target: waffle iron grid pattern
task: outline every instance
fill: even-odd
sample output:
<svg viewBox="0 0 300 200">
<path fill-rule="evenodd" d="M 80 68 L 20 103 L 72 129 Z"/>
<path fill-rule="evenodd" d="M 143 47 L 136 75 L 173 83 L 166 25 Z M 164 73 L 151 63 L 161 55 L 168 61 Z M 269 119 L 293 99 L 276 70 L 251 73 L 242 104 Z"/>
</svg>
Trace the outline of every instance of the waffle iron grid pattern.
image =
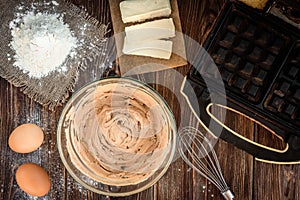
<svg viewBox="0 0 300 200">
<path fill-rule="evenodd" d="M 216 64 L 226 87 L 227 95 L 234 99 L 238 99 L 245 106 L 252 105 L 254 109 L 260 111 L 282 123 L 288 123 L 295 127 L 299 127 L 300 123 L 300 46 L 299 35 L 290 35 L 274 23 L 268 23 L 259 15 L 248 15 L 241 10 L 237 9 L 233 6 L 219 26 L 206 46 L 208 52 Z M 202 76 L 210 77 L 214 78 L 214 74 L 209 74 L 209 66 L 201 66 L 201 69 L 196 70 L 192 70 L 191 78 L 203 84 L 193 84 L 194 89 L 199 99 L 209 99 L 209 95 L 203 83 Z"/>
<path fill-rule="evenodd" d="M 224 27 L 216 37 L 214 46 L 209 51 L 210 54 L 218 67 L 225 85 L 236 95 L 238 96 L 242 95 L 244 98 L 252 103 L 259 103 L 269 87 L 270 80 L 275 79 L 274 68 L 278 67 L 278 63 L 282 63 L 282 57 L 278 56 L 280 52 L 288 46 L 290 42 L 290 38 L 265 25 L 265 24 L 251 20 L 242 13 L 235 11 L 230 14 L 224 24 Z"/>
<path fill-rule="evenodd" d="M 281 117 L 290 121 L 297 126 L 300 126 L 300 41 L 293 48 L 289 57 L 286 63 L 283 67 L 271 90 L 264 103 L 264 108 L 274 113 L 275 113 Z"/>
</svg>

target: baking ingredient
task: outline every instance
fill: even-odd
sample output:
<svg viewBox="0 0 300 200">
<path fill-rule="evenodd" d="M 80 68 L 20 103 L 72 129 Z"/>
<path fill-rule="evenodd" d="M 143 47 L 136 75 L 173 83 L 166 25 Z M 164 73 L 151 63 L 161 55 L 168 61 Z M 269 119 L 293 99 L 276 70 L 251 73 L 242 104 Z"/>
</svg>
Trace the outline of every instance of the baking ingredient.
<svg viewBox="0 0 300 200">
<path fill-rule="evenodd" d="M 128 42 L 126 36 L 124 39 L 123 53 L 126 54 L 130 55 L 147 56 L 157 58 L 166 59 L 170 59 L 172 52 L 172 41 L 162 40 L 152 40 L 132 42 Z"/>
<path fill-rule="evenodd" d="M 19 126 L 13 130 L 9 137 L 8 143 L 10 148 L 14 151 L 18 153 L 29 153 L 34 151 L 39 148 L 42 143 L 43 143 L 44 138 L 44 134 L 41 128 L 34 124 L 29 124 L 24 124 L 20 126 Z"/>
<path fill-rule="evenodd" d="M 120 3 L 120 8 L 122 19 L 124 23 L 135 22 L 143 21 L 147 19 L 152 19 L 158 17 L 168 17 L 171 13 L 171 8 L 170 1 L 168 0 L 125 0 Z"/>
<path fill-rule="evenodd" d="M 170 59 L 172 52 L 172 41 L 160 40 L 163 39 L 167 39 L 175 36 L 175 28 L 172 17 L 167 19 L 161 19 L 135 25 L 125 27 L 125 31 L 126 35 L 124 39 L 123 49 L 123 53 L 130 55 L 146 56 L 163 59 Z M 147 0 L 143 1 L 137 0 L 129 0 L 120 2 L 120 7 L 123 23 L 132 22 L 138 22 L 151 19 L 158 17 L 162 17 L 169 16 L 171 12 L 170 0 Z"/>
<path fill-rule="evenodd" d="M 165 39 L 173 37 L 175 37 L 175 28 L 172 17 L 167 19 L 164 19 L 156 20 L 140 24 L 125 27 L 125 31 L 127 40 L 127 42 L 132 42 L 148 40 Z"/>
<path fill-rule="evenodd" d="M 63 65 L 68 55 L 71 55 L 71 51 L 76 47 L 77 39 L 72 34 L 69 28 L 68 24 L 64 24 L 63 19 L 63 15 L 44 13 L 31 11 L 16 18 L 10 22 L 10 27 L 12 36 L 12 40 L 10 44 L 11 48 L 15 51 L 14 59 L 15 59 L 14 65 L 30 75 L 30 77 L 40 78 L 41 77 L 46 76 L 51 72 Z"/>
<path fill-rule="evenodd" d="M 72 162 L 81 172 L 98 181 L 109 185 L 120 186 L 136 184 L 145 181 L 159 169 L 164 167 L 164 163 L 168 157 L 171 148 L 170 141 L 171 128 L 169 127 L 168 118 L 163 108 L 152 96 L 141 89 L 137 89 L 140 85 L 137 86 L 124 82 L 102 85 L 97 88 L 95 92 L 90 93 L 89 96 L 85 96 L 86 102 L 82 102 L 81 106 L 73 106 L 76 111 L 73 121 L 74 125 L 69 127 L 77 134 L 71 134 L 67 139 L 67 148 Z"/>
<path fill-rule="evenodd" d="M 16 179 L 17 183 L 22 190 L 27 193 L 33 196 L 42 196 L 46 195 L 49 191 L 51 186 L 50 179 L 47 173 L 43 168 L 38 165 L 34 163 L 25 163 L 18 167 L 18 168 L 16 172 Z"/>
</svg>

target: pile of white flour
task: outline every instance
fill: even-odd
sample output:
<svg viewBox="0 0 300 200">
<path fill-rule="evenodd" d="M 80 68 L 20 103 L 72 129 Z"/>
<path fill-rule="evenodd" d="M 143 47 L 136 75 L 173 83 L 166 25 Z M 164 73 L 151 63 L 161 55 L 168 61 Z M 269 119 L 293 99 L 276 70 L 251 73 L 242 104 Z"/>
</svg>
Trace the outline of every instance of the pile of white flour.
<svg viewBox="0 0 300 200">
<path fill-rule="evenodd" d="M 39 78 L 47 75 L 60 67 L 64 70 L 64 62 L 69 55 L 74 57 L 74 50 L 77 46 L 77 38 L 72 35 L 68 25 L 63 22 L 63 16 L 58 14 L 52 14 L 37 12 L 39 13 L 29 12 L 22 16 L 19 16 L 12 21 L 11 20 L 10 27 L 12 36 L 12 40 L 10 43 L 11 48 L 15 51 L 14 60 L 15 60 L 14 65 L 22 70 L 30 76 L 30 77 Z"/>
</svg>

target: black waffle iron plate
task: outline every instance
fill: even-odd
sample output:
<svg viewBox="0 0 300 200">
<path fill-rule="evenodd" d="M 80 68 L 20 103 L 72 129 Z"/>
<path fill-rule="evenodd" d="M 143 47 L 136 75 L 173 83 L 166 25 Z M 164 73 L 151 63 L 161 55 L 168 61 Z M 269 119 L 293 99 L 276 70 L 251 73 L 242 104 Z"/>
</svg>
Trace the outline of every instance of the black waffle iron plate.
<svg viewBox="0 0 300 200">
<path fill-rule="evenodd" d="M 232 2 L 229 2 L 224 8 L 222 13 L 219 17 L 215 26 L 204 45 L 205 50 L 207 51 L 217 67 L 226 91 L 226 107 L 236 112 L 249 117 L 269 128 L 287 143 L 286 148 L 281 150 L 274 149 L 249 140 L 225 127 L 208 113 L 207 106 L 211 105 L 211 99 L 212 95 L 216 95 L 219 87 L 217 83 L 215 85 L 216 90 L 212 90 L 208 91 L 207 82 L 203 79 L 214 81 L 215 73 L 209 73 L 209 65 L 201 65 L 193 66 L 189 75 L 185 81 L 182 89 L 183 93 L 187 94 L 187 82 L 191 85 L 197 97 L 197 100 L 200 110 L 196 112 L 197 116 L 204 124 L 207 128 L 209 126 L 212 133 L 221 128 L 222 131 L 220 137 L 253 155 L 258 159 L 263 161 L 279 163 L 300 163 L 300 29 L 269 13 L 264 11 L 258 11 L 247 6 Z M 188 102 L 192 102 L 196 99 L 190 99 L 191 97 L 187 95 Z M 208 125 L 213 122 L 213 126 Z M 194 104 L 191 104 L 192 109 Z"/>
</svg>

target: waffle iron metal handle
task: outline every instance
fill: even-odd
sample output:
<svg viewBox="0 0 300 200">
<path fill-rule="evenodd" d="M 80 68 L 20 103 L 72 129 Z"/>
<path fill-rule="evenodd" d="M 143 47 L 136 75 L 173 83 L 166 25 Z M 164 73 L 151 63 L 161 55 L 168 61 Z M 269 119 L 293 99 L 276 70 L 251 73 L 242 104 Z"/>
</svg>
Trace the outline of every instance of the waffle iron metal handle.
<svg viewBox="0 0 300 200">
<path fill-rule="evenodd" d="M 242 149 L 255 156 L 256 160 L 270 163 L 285 164 L 295 164 L 300 163 L 300 144 L 299 146 L 300 138 L 291 134 L 288 141 L 284 141 L 282 137 L 281 137 L 274 131 L 267 126 L 241 112 L 229 107 L 221 105 L 214 105 L 210 103 L 206 107 L 206 111 L 209 117 L 210 121 L 213 125 L 212 126 L 223 126 L 222 134 L 219 136 L 226 141 Z M 251 139 L 247 138 L 235 131 L 230 128 L 218 120 L 210 111 L 211 106 L 218 106 L 224 108 L 249 119 L 253 121 L 268 130 L 270 134 L 276 136 L 284 142 L 286 142 L 286 145 L 284 149 L 278 149 L 264 145 L 260 143 L 251 140 Z"/>
<path fill-rule="evenodd" d="M 253 141 L 232 130 L 221 122 L 208 111 L 213 104 L 210 102 L 206 102 L 204 101 L 197 105 L 195 100 L 189 96 L 189 90 L 192 90 L 185 84 L 186 78 L 183 82 L 181 89 L 181 93 L 185 98 L 190 108 L 194 115 L 198 120 L 201 125 L 210 133 L 215 137 L 219 137 L 224 140 L 230 143 L 254 156 L 256 160 L 264 162 L 279 164 L 300 164 L 300 137 L 298 137 L 294 134 L 288 133 L 283 134 L 290 136 L 283 139 L 286 143 L 286 147 L 284 150 L 280 150 L 263 145 L 259 143 Z M 225 107 L 240 115 L 249 116 L 243 113 L 243 111 L 239 111 L 231 108 L 232 107 Z M 267 122 L 265 123 L 261 123 L 257 120 L 254 120 L 259 124 L 266 128 L 269 127 Z M 273 134 L 278 135 L 283 135 L 275 133 L 277 132 L 268 128 Z M 222 130 L 221 135 L 215 135 L 220 131 L 218 130 Z M 249 118 L 255 119 L 255 115 L 251 116 Z M 279 129 L 276 131 L 284 131 Z M 199 104 L 199 108 L 196 107 L 198 106 Z"/>
</svg>

